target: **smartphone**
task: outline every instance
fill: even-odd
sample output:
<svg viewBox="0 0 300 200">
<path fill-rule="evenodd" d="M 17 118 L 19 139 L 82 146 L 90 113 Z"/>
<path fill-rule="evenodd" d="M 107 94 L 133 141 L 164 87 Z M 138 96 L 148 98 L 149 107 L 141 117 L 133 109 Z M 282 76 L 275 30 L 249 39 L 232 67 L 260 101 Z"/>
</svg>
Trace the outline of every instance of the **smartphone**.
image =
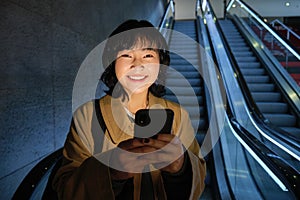
<svg viewBox="0 0 300 200">
<path fill-rule="evenodd" d="M 152 138 L 156 139 L 157 138 L 157 134 L 162 133 L 171 133 L 172 126 L 173 124 L 174 112 L 170 109 L 141 109 L 136 112 L 135 117 L 134 136 L 137 138 Z"/>
</svg>

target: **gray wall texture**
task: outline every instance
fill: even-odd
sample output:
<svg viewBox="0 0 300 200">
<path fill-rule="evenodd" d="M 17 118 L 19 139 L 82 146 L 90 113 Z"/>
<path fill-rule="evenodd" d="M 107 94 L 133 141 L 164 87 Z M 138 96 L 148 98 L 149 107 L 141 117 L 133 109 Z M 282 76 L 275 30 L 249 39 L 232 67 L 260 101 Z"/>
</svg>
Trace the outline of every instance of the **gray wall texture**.
<svg viewBox="0 0 300 200">
<path fill-rule="evenodd" d="M 1 68 L 0 79 L 0 152 L 1 157 L 0 172 L 0 199 L 10 199 L 19 184 L 32 167 L 48 154 L 63 146 L 64 141 L 69 128 L 72 112 L 72 95 L 73 83 L 81 63 L 90 51 L 105 39 L 116 26 L 127 19 L 147 19 L 157 27 L 163 15 L 167 0 L 87 0 L 74 0 L 70 1 L 64 0 L 1 0 L 0 5 L 0 63 Z"/>
</svg>

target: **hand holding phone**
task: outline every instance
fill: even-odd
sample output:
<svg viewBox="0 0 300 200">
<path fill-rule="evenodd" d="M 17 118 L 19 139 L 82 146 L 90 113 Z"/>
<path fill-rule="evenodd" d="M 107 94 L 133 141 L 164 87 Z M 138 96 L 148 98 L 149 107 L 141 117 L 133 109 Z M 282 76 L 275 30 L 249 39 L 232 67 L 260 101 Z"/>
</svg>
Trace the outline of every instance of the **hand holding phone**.
<svg viewBox="0 0 300 200">
<path fill-rule="evenodd" d="M 150 137 L 155 139 L 159 133 L 171 133 L 172 125 L 173 124 L 174 112 L 170 109 L 141 109 L 136 112 L 135 117 L 134 136 L 137 138 L 150 138 Z"/>
</svg>

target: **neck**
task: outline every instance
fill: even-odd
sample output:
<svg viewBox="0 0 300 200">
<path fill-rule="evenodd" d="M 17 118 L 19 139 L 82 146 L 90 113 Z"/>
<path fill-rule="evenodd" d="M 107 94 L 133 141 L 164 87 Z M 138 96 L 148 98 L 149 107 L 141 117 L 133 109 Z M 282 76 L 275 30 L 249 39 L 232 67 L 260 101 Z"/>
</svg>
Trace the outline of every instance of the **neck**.
<svg viewBox="0 0 300 200">
<path fill-rule="evenodd" d="M 148 104 L 148 91 L 145 92 L 136 94 L 132 94 L 129 96 L 129 100 L 126 103 L 127 108 L 130 112 L 135 114 L 137 110 L 142 109 L 143 109 L 147 108 Z"/>
</svg>

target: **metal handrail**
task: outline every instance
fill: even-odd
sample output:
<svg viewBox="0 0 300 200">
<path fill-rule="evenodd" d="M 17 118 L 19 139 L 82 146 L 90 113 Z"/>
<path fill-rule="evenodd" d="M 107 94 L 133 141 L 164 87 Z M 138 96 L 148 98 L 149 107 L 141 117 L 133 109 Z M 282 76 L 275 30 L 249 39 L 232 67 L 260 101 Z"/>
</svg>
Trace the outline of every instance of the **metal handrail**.
<svg viewBox="0 0 300 200">
<path fill-rule="evenodd" d="M 235 2 L 239 3 L 243 8 L 244 9 L 255 19 L 271 34 L 287 49 L 289 50 L 291 54 L 293 54 L 299 61 L 300 59 L 300 55 L 291 47 L 273 30 L 262 20 L 260 16 L 243 2 L 244 1 L 238 0 L 231 0 L 226 9 L 227 13 L 229 11 L 233 4 Z"/>
<path fill-rule="evenodd" d="M 167 16 L 170 11 L 170 9 L 171 9 L 173 17 L 175 16 L 175 14 L 174 1 L 172 0 L 170 0 L 168 4 L 168 6 L 165 12 L 159 27 L 159 31 L 162 32 L 164 23 L 164 21 L 166 21 Z"/>
<path fill-rule="evenodd" d="M 262 26 L 258 25 L 260 24 L 254 20 L 253 20 L 251 16 L 249 16 L 249 19 L 251 22 L 252 23 L 259 29 L 260 33 L 260 39 L 262 40 L 263 39 L 262 34 L 263 29 Z M 246 14 L 248 14 L 245 10 L 241 10 Z"/>
<path fill-rule="evenodd" d="M 294 35 L 296 38 L 300 40 L 300 36 L 296 33 L 283 23 L 279 20 L 278 19 L 274 19 L 276 20 L 273 20 L 270 24 L 274 27 L 276 23 L 280 24 L 281 26 L 287 30 L 287 39 L 289 40 L 290 33 Z"/>
</svg>

